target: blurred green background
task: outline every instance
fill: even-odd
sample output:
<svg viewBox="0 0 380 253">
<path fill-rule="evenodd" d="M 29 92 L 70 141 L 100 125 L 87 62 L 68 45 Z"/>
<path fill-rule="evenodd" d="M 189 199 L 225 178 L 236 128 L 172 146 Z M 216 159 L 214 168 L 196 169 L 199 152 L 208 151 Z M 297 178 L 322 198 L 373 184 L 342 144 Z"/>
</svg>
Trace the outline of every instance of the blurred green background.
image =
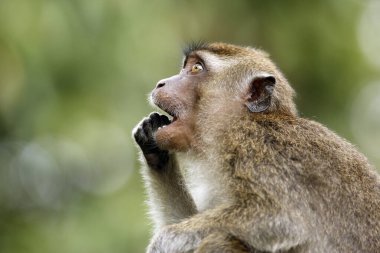
<svg viewBox="0 0 380 253">
<path fill-rule="evenodd" d="M 319 121 L 354 143 L 380 168 L 380 1 L 338 0 L 310 1 L 293 0 L 285 1 L 232 1 L 220 0 L 204 1 L 81 0 L 0 0 L 0 252 L 76 253 L 143 252 L 148 240 L 150 227 L 144 202 L 144 192 L 138 170 L 137 151 L 130 136 L 133 126 L 153 109 L 147 104 L 147 95 L 159 79 L 175 74 L 180 69 L 181 49 L 189 40 L 221 41 L 258 47 L 269 52 L 298 92 L 297 103 L 301 115 Z"/>
</svg>

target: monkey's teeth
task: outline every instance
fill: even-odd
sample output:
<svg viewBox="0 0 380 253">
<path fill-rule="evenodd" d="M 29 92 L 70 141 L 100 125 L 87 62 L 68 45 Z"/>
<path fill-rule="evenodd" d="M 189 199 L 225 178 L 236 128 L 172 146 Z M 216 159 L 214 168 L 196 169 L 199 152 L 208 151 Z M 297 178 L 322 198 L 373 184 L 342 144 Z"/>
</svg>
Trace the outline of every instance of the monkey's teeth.
<svg viewBox="0 0 380 253">
<path fill-rule="evenodd" d="M 168 125 L 163 125 L 162 128 L 164 128 Z"/>
</svg>

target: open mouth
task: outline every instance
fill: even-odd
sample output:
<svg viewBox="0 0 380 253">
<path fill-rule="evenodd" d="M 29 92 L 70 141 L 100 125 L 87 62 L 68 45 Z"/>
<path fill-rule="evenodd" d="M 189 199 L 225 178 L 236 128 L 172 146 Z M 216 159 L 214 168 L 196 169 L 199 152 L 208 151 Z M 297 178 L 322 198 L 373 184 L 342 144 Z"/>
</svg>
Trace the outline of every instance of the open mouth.
<svg viewBox="0 0 380 253">
<path fill-rule="evenodd" d="M 169 112 L 168 112 L 164 110 L 163 111 L 168 115 L 164 115 L 162 116 L 166 116 L 168 120 L 168 124 L 165 124 L 163 127 L 167 126 L 172 124 L 178 120 L 178 117 Z"/>
<path fill-rule="evenodd" d="M 170 116 L 169 119 L 171 123 L 173 123 L 179 118 L 177 116 L 172 113 L 169 112 L 164 110 L 164 112 L 168 114 Z"/>
<path fill-rule="evenodd" d="M 173 124 L 178 120 L 178 116 L 171 110 L 165 108 L 159 104 L 156 104 L 156 106 L 162 110 L 164 114 L 162 115 L 161 116 L 162 120 L 161 122 L 162 126 L 159 128 L 163 128 Z"/>
</svg>

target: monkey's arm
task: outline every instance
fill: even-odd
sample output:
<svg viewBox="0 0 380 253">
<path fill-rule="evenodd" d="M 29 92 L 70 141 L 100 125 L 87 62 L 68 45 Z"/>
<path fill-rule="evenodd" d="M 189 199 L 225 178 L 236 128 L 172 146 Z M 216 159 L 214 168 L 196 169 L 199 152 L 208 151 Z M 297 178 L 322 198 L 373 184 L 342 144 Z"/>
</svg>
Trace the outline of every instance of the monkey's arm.
<svg viewBox="0 0 380 253">
<path fill-rule="evenodd" d="M 232 206 L 205 211 L 179 223 L 168 226 L 162 229 L 153 239 L 148 249 L 148 253 L 169 252 L 189 252 L 195 250 L 201 245 L 205 237 L 215 232 L 219 233 L 222 232 L 244 242 L 258 252 L 284 252 L 294 247 L 300 246 L 306 242 L 309 237 L 309 231 L 302 215 L 298 213 L 274 212 L 269 209 L 263 212 L 262 208 L 255 210 L 258 205 L 254 203 L 250 203 L 250 207 L 236 206 Z"/>
<path fill-rule="evenodd" d="M 149 197 L 150 211 L 153 216 L 157 228 L 178 222 L 193 215 L 197 212 L 194 202 L 186 187 L 182 174 L 181 174 L 175 154 L 170 153 L 166 150 L 161 150 L 157 145 L 155 139 L 155 133 L 159 127 L 162 127 L 170 123 L 169 119 L 165 116 L 157 113 L 151 113 L 149 117 L 140 122 L 134 131 L 134 137 L 141 149 L 143 158 L 147 164 L 141 169 Z"/>
</svg>

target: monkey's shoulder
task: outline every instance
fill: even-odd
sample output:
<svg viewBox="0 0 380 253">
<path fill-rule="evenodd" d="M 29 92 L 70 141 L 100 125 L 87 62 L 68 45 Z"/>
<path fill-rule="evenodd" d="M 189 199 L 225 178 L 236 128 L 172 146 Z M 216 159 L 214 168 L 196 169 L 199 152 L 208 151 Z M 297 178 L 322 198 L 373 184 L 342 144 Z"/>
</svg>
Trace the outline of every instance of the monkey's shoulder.
<svg viewBox="0 0 380 253">
<path fill-rule="evenodd" d="M 287 118 L 283 119 L 278 119 L 260 120 L 255 122 L 249 131 L 251 135 L 256 135 L 256 138 L 265 138 L 272 137 L 277 140 L 283 142 L 280 144 L 299 145 L 311 146 L 318 149 L 318 147 L 324 149 L 328 147 L 331 148 L 336 148 L 350 150 L 355 148 L 352 144 L 329 129 L 320 123 L 304 118 Z M 263 141 L 267 144 L 267 142 Z"/>
<path fill-rule="evenodd" d="M 229 131 L 231 138 L 226 140 L 230 145 L 226 148 L 230 151 L 238 153 L 241 151 L 243 156 L 254 156 L 256 161 L 263 160 L 267 160 L 276 157 L 276 159 L 285 158 L 287 162 L 291 162 L 298 161 L 311 164 L 320 163 L 333 163 L 341 166 L 346 165 L 361 164 L 361 167 L 370 167 L 368 160 L 355 146 L 320 123 L 308 119 L 297 117 L 274 117 L 269 116 L 244 122 L 240 126 L 237 124 Z"/>
</svg>

